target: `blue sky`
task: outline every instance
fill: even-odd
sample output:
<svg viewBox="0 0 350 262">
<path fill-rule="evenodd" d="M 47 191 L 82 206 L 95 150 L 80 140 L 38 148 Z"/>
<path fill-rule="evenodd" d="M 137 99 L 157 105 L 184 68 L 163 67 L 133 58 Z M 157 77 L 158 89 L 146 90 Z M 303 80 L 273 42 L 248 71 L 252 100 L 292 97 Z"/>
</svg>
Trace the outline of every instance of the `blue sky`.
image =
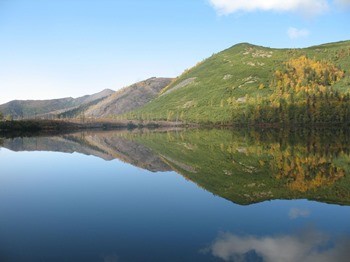
<svg viewBox="0 0 350 262">
<path fill-rule="evenodd" d="M 350 39 L 350 0 L 179 0 L 173 1 L 151 0 L 0 0 L 0 104 L 15 99 L 44 99 L 70 96 L 74 97 L 94 93 L 106 88 L 116 89 L 153 76 L 163 77 L 175 77 L 204 58 L 240 42 L 246 42 L 273 47 L 303 47 L 323 43 Z"/>
</svg>

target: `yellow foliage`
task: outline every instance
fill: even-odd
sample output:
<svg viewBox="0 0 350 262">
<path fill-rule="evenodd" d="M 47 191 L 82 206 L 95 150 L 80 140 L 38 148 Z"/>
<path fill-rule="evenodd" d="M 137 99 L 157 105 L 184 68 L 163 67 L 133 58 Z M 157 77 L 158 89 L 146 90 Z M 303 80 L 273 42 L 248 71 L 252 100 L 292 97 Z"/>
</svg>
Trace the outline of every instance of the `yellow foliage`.
<svg viewBox="0 0 350 262">
<path fill-rule="evenodd" d="M 327 61 L 318 61 L 310 59 L 305 56 L 301 56 L 298 58 L 291 59 L 285 63 L 285 71 L 276 70 L 274 74 L 275 78 L 274 82 L 278 92 L 282 94 L 291 90 L 297 93 L 303 91 L 311 93 L 317 91 L 316 88 L 323 92 L 326 91 L 326 87 L 332 85 L 344 77 L 344 72 L 331 63 Z"/>
<path fill-rule="evenodd" d="M 301 157 L 297 156 L 289 155 L 288 151 L 285 151 L 276 156 L 276 162 L 275 167 L 277 170 L 276 178 L 279 179 L 285 178 L 288 182 L 288 187 L 292 190 L 304 192 L 325 186 L 329 186 L 339 179 L 345 176 L 345 171 L 334 166 L 331 160 L 324 157 L 319 157 L 312 155 L 307 156 L 309 157 Z"/>
<path fill-rule="evenodd" d="M 259 86 L 259 90 L 261 90 L 265 88 L 265 86 L 262 82 Z"/>
<path fill-rule="evenodd" d="M 223 98 L 220 102 L 220 107 L 224 107 L 224 101 Z"/>
</svg>

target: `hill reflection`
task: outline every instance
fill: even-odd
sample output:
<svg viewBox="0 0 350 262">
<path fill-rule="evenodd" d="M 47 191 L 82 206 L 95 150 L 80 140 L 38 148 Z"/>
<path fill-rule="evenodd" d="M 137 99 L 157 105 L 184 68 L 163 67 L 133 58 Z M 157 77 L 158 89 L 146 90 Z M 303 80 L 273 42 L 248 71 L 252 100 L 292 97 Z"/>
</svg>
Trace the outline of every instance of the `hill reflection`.
<svg viewBox="0 0 350 262">
<path fill-rule="evenodd" d="M 191 130 L 163 131 L 149 131 L 145 130 L 127 131 L 88 132 L 49 136 L 3 139 L 2 146 L 14 151 L 52 151 L 70 153 L 76 152 L 88 155 L 93 155 L 106 160 L 119 159 L 135 166 L 155 172 L 175 171 L 204 189 L 217 195 L 239 204 L 245 205 L 272 199 L 294 199 L 301 198 L 346 205 L 350 205 L 349 152 L 350 134 L 343 130 L 320 131 L 310 130 L 285 131 L 227 130 Z"/>
</svg>

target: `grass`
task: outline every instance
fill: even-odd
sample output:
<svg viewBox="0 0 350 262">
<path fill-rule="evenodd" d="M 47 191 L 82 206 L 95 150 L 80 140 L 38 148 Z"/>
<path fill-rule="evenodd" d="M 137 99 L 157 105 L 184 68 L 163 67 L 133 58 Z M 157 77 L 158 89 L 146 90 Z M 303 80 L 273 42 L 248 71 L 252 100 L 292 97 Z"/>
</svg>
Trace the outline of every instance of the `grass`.
<svg viewBox="0 0 350 262">
<path fill-rule="evenodd" d="M 130 118 L 140 118 L 156 120 L 180 120 L 185 122 L 216 123 L 230 121 L 233 110 L 237 112 L 246 110 L 248 104 L 236 101 L 245 97 L 255 98 L 259 97 L 266 98 L 275 91 L 271 84 L 274 73 L 277 69 L 281 69 L 287 60 L 304 55 L 318 61 L 330 61 L 340 68 L 345 71 L 345 77 L 334 85 L 334 89 L 340 92 L 345 93 L 349 91 L 350 79 L 350 41 L 343 42 L 334 43 L 302 49 L 274 49 L 251 45 L 246 43 L 236 45 L 210 57 L 192 68 L 186 71 L 163 90 L 161 95 L 139 110 L 127 115 Z M 190 78 L 196 79 L 186 86 L 176 89 L 177 85 Z M 230 103 L 229 98 L 234 102 Z M 172 91 L 165 94 L 166 91 Z"/>
</svg>

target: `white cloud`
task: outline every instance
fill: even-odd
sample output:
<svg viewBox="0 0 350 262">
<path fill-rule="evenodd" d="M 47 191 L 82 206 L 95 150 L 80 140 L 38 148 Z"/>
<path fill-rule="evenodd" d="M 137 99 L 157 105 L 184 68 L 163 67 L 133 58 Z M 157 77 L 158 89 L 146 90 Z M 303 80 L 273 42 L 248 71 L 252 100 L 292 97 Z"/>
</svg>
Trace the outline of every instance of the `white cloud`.
<svg viewBox="0 0 350 262">
<path fill-rule="evenodd" d="M 350 251 L 350 243 L 349 239 L 339 239 L 335 242 L 331 241 L 329 237 L 313 229 L 309 229 L 301 233 L 293 235 L 271 236 L 260 237 L 254 236 L 237 236 L 229 233 L 221 234 L 206 251 L 226 261 L 252 261 L 252 257 L 256 260 L 270 262 L 277 262 L 281 261 L 288 262 L 300 261 L 311 262 L 327 262 L 336 261 L 341 262 L 349 261 Z"/>
<path fill-rule="evenodd" d="M 334 2 L 338 5 L 342 6 L 342 7 L 346 6 L 350 6 L 350 0 L 334 0 Z"/>
<path fill-rule="evenodd" d="M 228 14 L 237 12 L 241 11 L 246 12 L 250 12 L 259 10 L 264 11 L 289 12 L 295 12 L 300 13 L 307 16 L 311 16 L 323 13 L 329 8 L 328 1 L 326 0 L 209 0 L 212 6 L 216 9 L 219 14 Z M 340 1 L 349 1 L 347 0 L 337 0 Z"/>
<path fill-rule="evenodd" d="M 287 31 L 288 37 L 291 39 L 295 39 L 299 38 L 306 37 L 309 35 L 309 31 L 306 29 L 299 29 L 292 27 L 290 27 Z"/>
<path fill-rule="evenodd" d="M 289 214 L 288 214 L 290 219 L 296 219 L 302 217 L 309 217 L 310 215 L 310 211 L 306 209 L 292 208 L 291 208 L 289 212 Z"/>
</svg>

